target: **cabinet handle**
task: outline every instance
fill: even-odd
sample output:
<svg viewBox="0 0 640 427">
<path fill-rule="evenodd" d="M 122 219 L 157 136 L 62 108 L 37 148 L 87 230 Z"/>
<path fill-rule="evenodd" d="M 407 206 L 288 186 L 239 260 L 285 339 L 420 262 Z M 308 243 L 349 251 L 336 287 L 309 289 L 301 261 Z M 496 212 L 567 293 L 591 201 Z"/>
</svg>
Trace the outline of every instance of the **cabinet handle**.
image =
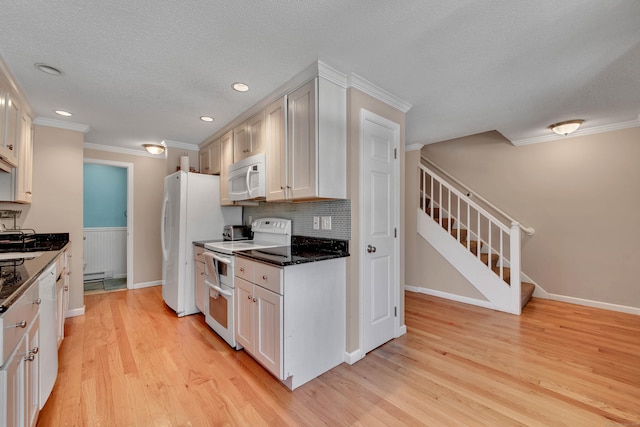
<svg viewBox="0 0 640 427">
<path fill-rule="evenodd" d="M 15 324 L 8 327 L 13 327 L 11 326 L 18 328 L 26 328 L 27 323 L 26 321 L 22 321 L 20 322 Z"/>
<path fill-rule="evenodd" d="M 258 300 L 255 298 L 253 298 L 253 302 L 256 302 Z"/>
<path fill-rule="evenodd" d="M 11 144 L 8 146 L 9 150 L 13 150 L 14 147 L 13 144 Z"/>
<path fill-rule="evenodd" d="M 34 361 L 35 357 L 35 355 L 31 353 L 30 353 L 25 357 L 24 361 L 26 361 L 30 362 Z"/>
<path fill-rule="evenodd" d="M 33 192 L 29 191 L 24 192 L 29 195 L 32 195 L 32 193 Z"/>
<path fill-rule="evenodd" d="M 262 279 L 266 281 L 267 280 L 267 276 L 265 274 L 264 276 L 263 274 Z"/>
<path fill-rule="evenodd" d="M 33 304 L 40 305 L 41 303 L 41 298 L 37 298 L 37 299 L 33 301 Z"/>
<path fill-rule="evenodd" d="M 29 352 L 32 354 L 37 354 L 39 351 L 39 347 L 35 347 Z"/>
<path fill-rule="evenodd" d="M 64 291 L 68 291 L 69 289 L 69 287 L 68 286 L 64 286 L 63 290 L 64 288 Z"/>
<path fill-rule="evenodd" d="M 244 272 L 245 270 L 242 266 L 240 269 L 240 272 Z"/>
<path fill-rule="evenodd" d="M 248 298 L 250 300 L 253 298 L 249 295 Z"/>
</svg>

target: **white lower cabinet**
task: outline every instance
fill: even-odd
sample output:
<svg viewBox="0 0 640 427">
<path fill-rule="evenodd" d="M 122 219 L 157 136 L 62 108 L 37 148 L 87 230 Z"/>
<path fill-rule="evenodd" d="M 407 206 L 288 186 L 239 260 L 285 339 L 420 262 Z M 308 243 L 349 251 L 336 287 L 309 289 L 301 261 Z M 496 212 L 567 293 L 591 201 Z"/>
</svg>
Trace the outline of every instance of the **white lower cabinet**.
<svg viewBox="0 0 640 427">
<path fill-rule="evenodd" d="M 345 357 L 346 315 L 346 263 L 345 258 L 291 265 L 283 268 L 237 256 L 236 261 L 236 341 L 270 372 L 292 390 L 343 362 Z"/>
<path fill-rule="evenodd" d="M 3 354 L 13 349 L 10 355 L 4 360 L 0 369 L 0 427 L 34 427 L 39 411 L 38 401 L 39 391 L 39 375 L 40 359 L 39 355 L 40 327 L 38 308 L 39 303 L 38 294 L 38 286 L 36 281 L 3 315 L 2 321 L 3 335 Z M 15 337 L 18 333 L 17 346 Z"/>
<path fill-rule="evenodd" d="M 236 327 L 237 331 L 236 338 L 237 342 L 244 347 L 246 351 L 253 355 L 267 370 L 280 379 L 282 370 L 282 360 L 281 356 L 283 345 L 281 337 L 283 297 L 282 296 L 238 277 L 236 283 L 238 305 Z"/>
<path fill-rule="evenodd" d="M 206 299 L 205 284 L 205 275 L 204 248 L 200 246 L 194 245 L 194 275 L 195 297 L 195 303 L 200 312 L 205 313 L 205 303 Z"/>
</svg>

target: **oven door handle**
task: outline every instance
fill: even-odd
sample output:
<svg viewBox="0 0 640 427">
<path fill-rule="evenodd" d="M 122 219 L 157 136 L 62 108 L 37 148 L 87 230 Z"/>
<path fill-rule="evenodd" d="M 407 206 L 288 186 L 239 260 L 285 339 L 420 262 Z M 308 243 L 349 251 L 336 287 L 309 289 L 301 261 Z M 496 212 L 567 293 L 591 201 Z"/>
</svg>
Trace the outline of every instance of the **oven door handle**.
<svg viewBox="0 0 640 427">
<path fill-rule="evenodd" d="M 227 297 L 231 297 L 232 296 L 232 292 L 223 290 L 222 288 L 210 282 L 206 284 L 211 288 L 215 290 L 222 295 Z"/>
<path fill-rule="evenodd" d="M 223 258 L 211 252 L 205 251 L 203 254 L 206 256 L 208 256 L 220 262 L 227 264 L 231 264 L 231 260 L 226 258 Z"/>
</svg>

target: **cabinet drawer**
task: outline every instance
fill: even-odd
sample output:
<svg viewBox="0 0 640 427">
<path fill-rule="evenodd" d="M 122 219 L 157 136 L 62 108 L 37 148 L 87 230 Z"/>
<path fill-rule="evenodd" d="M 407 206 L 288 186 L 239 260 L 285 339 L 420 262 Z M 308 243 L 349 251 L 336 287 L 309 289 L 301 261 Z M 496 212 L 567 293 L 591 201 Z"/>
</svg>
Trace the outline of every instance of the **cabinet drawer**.
<svg viewBox="0 0 640 427">
<path fill-rule="evenodd" d="M 200 262 L 205 263 L 205 260 L 203 254 L 205 249 L 202 247 L 195 245 L 194 246 L 194 258 L 195 260 Z"/>
<path fill-rule="evenodd" d="M 38 283 L 36 280 L 30 287 L 17 301 L 13 303 L 9 309 L 0 319 L 0 327 L 2 331 L 2 336 L 0 352 L 2 357 L 0 364 L 6 360 L 32 323 L 38 311 L 39 306 L 36 302 L 39 297 L 39 290 Z M 24 321 L 24 327 L 15 326 L 23 323 Z"/>
<path fill-rule="evenodd" d="M 278 267 L 260 263 L 255 263 L 255 283 L 264 288 L 281 295 L 283 294 L 282 283 L 283 285 L 282 275 L 283 269 Z"/>
<path fill-rule="evenodd" d="M 255 265 L 257 264 L 252 261 L 240 257 L 236 257 L 235 270 L 235 275 L 245 280 L 250 282 L 255 283 Z"/>
</svg>

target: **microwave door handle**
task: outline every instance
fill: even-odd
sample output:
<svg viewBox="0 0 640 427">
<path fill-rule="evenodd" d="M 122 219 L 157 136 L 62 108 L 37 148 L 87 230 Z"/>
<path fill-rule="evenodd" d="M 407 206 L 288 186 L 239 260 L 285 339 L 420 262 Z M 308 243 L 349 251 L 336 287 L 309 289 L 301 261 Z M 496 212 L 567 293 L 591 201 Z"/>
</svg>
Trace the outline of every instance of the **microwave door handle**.
<svg viewBox="0 0 640 427">
<path fill-rule="evenodd" d="M 251 169 L 253 168 L 249 167 L 247 170 L 246 177 L 246 184 L 248 195 L 250 198 L 252 191 L 250 185 L 250 175 L 252 171 Z"/>
</svg>

